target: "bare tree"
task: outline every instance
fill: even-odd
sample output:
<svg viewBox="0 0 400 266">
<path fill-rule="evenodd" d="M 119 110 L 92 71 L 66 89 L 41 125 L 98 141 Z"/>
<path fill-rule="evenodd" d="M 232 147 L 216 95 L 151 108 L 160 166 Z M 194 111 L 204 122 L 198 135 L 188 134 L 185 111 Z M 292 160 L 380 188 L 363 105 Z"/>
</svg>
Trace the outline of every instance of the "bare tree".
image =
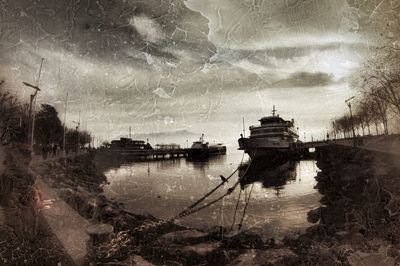
<svg viewBox="0 0 400 266">
<path fill-rule="evenodd" d="M 3 142 L 12 142 L 10 141 L 22 142 L 25 140 L 27 124 L 27 110 L 26 105 L 22 105 L 17 99 L 17 98 L 10 93 L 3 87 L 6 82 L 2 81 L 0 83 L 0 111 L 1 115 L 0 118 L 0 141 Z"/>
<path fill-rule="evenodd" d="M 363 91 L 386 102 L 395 115 L 400 121 L 400 50 L 392 47 L 377 48 L 376 54 L 366 65 L 364 73 L 362 75 L 362 85 Z"/>
</svg>

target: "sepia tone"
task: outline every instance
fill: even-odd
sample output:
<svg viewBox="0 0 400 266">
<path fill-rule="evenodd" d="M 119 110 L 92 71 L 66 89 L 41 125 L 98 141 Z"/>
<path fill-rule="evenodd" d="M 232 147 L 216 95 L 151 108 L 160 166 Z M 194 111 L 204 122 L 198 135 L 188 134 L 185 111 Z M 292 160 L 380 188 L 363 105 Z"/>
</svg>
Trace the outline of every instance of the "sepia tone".
<svg viewBox="0 0 400 266">
<path fill-rule="evenodd" d="M 0 0 L 0 265 L 386 265 L 400 265 L 400 24 L 400 0 L 71 0 Z"/>
</svg>

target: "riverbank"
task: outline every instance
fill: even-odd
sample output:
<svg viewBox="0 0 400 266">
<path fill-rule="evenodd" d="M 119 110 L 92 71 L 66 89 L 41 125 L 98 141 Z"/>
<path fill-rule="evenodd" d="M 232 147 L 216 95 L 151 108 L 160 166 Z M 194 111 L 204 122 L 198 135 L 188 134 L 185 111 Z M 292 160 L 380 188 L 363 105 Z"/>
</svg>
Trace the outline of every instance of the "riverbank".
<svg viewBox="0 0 400 266">
<path fill-rule="evenodd" d="M 89 254 L 88 261 L 105 262 L 112 262 L 146 261 L 153 264 L 182 265 L 207 264 L 230 265 L 361 265 L 375 260 L 384 261 L 387 266 L 399 261 L 399 244 L 398 197 L 400 190 L 397 179 L 400 175 L 400 171 L 397 157 L 352 149 L 348 147 L 330 147 L 318 150 L 318 166 L 321 171 L 317 176 L 317 187 L 322 196 L 321 207 L 308 213 L 308 221 L 314 223 L 305 233 L 289 235 L 282 240 L 272 238 L 267 240 L 263 236 L 247 231 L 240 232 L 218 227 L 207 231 L 185 227 L 169 222 L 164 222 L 150 215 L 139 215 L 125 211 L 123 205 L 101 195 L 102 186 L 107 180 L 103 174 L 104 164 L 93 154 L 86 154 L 73 159 L 60 160 L 55 162 L 46 162 L 36 167 L 46 181 L 58 190 L 59 195 L 84 217 L 93 223 L 101 222 L 112 225 L 116 236 L 110 244 L 103 246 Z"/>
</svg>

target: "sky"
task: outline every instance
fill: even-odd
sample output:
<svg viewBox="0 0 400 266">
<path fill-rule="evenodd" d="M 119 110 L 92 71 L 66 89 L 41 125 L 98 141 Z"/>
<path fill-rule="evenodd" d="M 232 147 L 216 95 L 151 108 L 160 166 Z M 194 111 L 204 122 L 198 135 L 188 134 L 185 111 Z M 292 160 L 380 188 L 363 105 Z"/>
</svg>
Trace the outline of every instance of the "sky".
<svg viewBox="0 0 400 266">
<path fill-rule="evenodd" d="M 6 87 L 20 96 L 21 101 L 28 101 L 31 91 L 22 85 L 22 80 L 36 84 L 41 57 L 45 58 L 39 85 L 42 89 L 36 101 L 54 105 L 64 119 L 66 96 L 68 92 L 67 118 L 66 125 L 73 127 L 73 121 L 80 119 L 82 128 L 91 131 L 97 139 L 108 140 L 128 134 L 130 126 L 133 134 L 172 132 L 191 132 L 190 137 L 204 133 L 207 139 L 235 144 L 245 122 L 245 127 L 258 123 L 260 117 L 270 115 L 273 104 L 282 118 L 295 119 L 301 138 L 322 138 L 333 119 L 348 111 L 344 101 L 358 92 L 351 85 L 351 78 L 362 67 L 374 48 L 388 39 L 394 43 L 398 38 L 398 21 L 400 1 L 394 0 L 205 0 L 69 0 L 2 0 L 0 6 L 0 79 L 5 80 Z"/>
</svg>

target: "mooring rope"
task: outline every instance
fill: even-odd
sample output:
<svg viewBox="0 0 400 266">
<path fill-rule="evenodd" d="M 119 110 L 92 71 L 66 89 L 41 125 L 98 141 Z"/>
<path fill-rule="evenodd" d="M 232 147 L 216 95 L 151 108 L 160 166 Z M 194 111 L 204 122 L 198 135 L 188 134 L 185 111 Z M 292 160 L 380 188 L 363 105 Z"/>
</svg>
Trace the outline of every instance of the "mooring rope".
<svg viewBox="0 0 400 266">
<path fill-rule="evenodd" d="M 247 208 L 249 204 L 252 192 L 254 187 L 254 183 L 253 183 L 250 190 L 248 198 L 246 199 L 246 203 L 244 208 L 241 220 L 238 226 L 239 230 L 241 230 L 242 226 L 245 216 Z"/>
<path fill-rule="evenodd" d="M 236 220 L 236 215 L 240 201 L 242 190 L 242 188 L 239 192 L 239 193 L 235 209 L 233 217 L 233 219 L 230 229 L 230 231 L 232 231 Z"/>
</svg>

